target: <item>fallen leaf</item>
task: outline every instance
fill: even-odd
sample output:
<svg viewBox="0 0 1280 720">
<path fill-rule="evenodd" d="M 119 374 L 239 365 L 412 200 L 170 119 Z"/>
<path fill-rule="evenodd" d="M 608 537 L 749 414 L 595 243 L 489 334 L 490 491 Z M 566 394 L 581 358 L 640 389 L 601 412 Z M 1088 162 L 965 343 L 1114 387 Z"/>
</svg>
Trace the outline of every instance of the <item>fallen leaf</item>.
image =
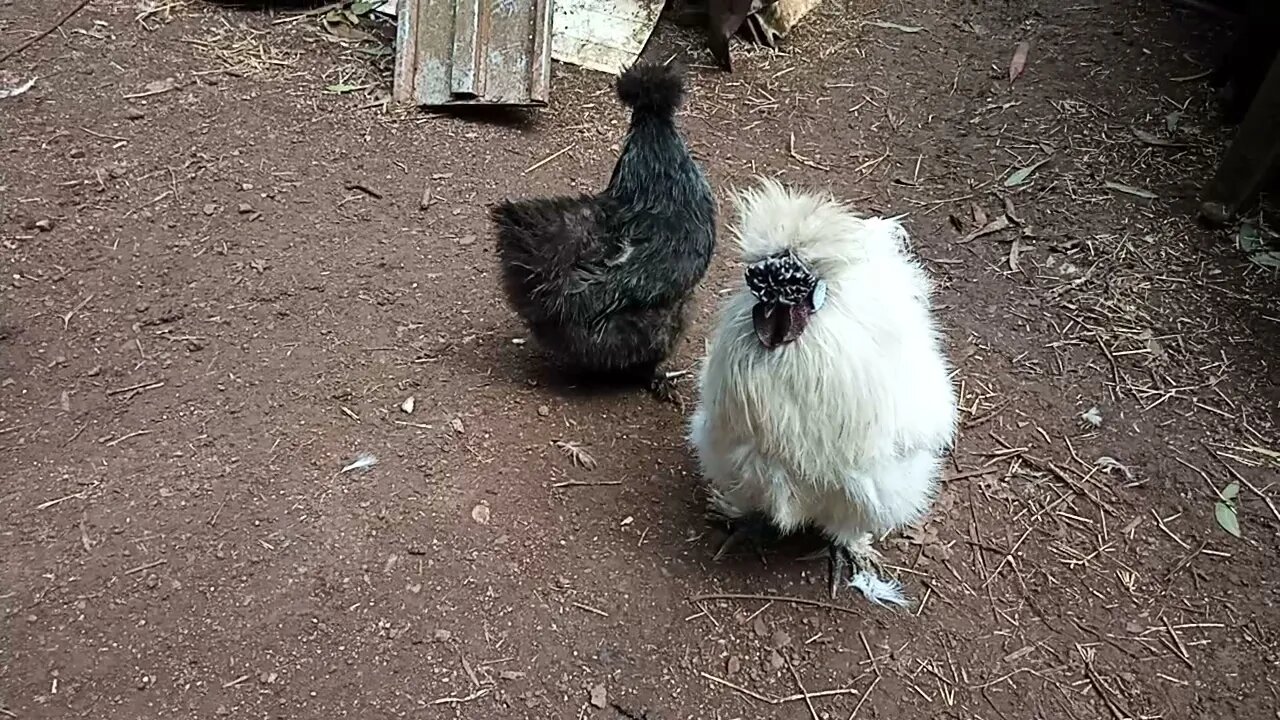
<svg viewBox="0 0 1280 720">
<path fill-rule="evenodd" d="M 959 242 L 966 243 L 980 237 L 1002 231 L 1012 226 L 1009 219 L 1006 215 L 1002 215 L 984 226 L 970 233 L 961 239 Z"/>
<path fill-rule="evenodd" d="M 1114 470 L 1117 470 L 1123 474 L 1128 482 L 1134 482 L 1134 475 L 1131 469 L 1114 458 L 1107 456 L 1100 456 L 1094 464 L 1108 474 Z"/>
<path fill-rule="evenodd" d="M 332 94 L 346 94 L 360 89 L 362 87 L 344 83 L 338 83 L 336 84 L 332 84 L 325 87 L 325 92 Z"/>
<path fill-rule="evenodd" d="M 1016 46 L 1009 67 L 1009 81 L 1012 85 L 1024 72 L 1027 64 L 1030 45 L 1027 41 L 1021 41 Z"/>
<path fill-rule="evenodd" d="M 902 25 L 897 23 L 884 21 L 864 21 L 863 24 L 888 29 L 897 30 L 906 33 L 919 33 L 926 29 L 922 27 Z"/>
<path fill-rule="evenodd" d="M 607 703 L 607 692 L 604 684 L 597 684 L 590 689 L 590 704 L 599 709 L 603 709 Z"/>
<path fill-rule="evenodd" d="M 1163 147 L 1176 148 L 1183 148 L 1188 146 L 1184 143 L 1180 143 L 1160 137 L 1140 129 L 1133 129 L 1134 136 L 1141 141 L 1150 145 Z"/>
<path fill-rule="evenodd" d="M 1015 238 L 1011 244 L 1008 259 L 1008 263 L 1011 271 L 1017 272 L 1020 268 L 1019 263 L 1019 257 L 1021 250 L 1021 243 L 1019 238 Z"/>
<path fill-rule="evenodd" d="M 1236 482 L 1232 482 L 1225 487 L 1220 493 L 1221 499 L 1226 502 L 1233 502 L 1238 498 L 1240 490 L 1240 485 Z"/>
<path fill-rule="evenodd" d="M 1157 199 L 1158 195 L 1147 190 L 1141 188 L 1114 182 L 1108 181 L 1104 183 L 1104 187 L 1119 192 L 1146 199 Z"/>
<path fill-rule="evenodd" d="M 171 76 L 160 80 L 156 80 L 148 83 L 144 86 L 142 93 L 146 95 L 151 95 L 160 94 L 177 89 L 178 85 L 177 80 Z"/>
<path fill-rule="evenodd" d="M 1276 269 L 1280 269 L 1280 246 L 1270 246 L 1267 242 L 1259 228 L 1249 222 L 1243 222 L 1240 227 L 1237 237 L 1237 242 L 1239 249 L 1247 254 L 1250 261 L 1260 266 Z"/>
<path fill-rule="evenodd" d="M 1011 188 L 1024 184 L 1035 171 L 1050 160 L 1051 156 L 1043 159 L 1029 166 L 1020 169 L 1011 174 L 1004 182 L 1004 186 Z"/>
<path fill-rule="evenodd" d="M 1215 518 L 1222 529 L 1236 538 L 1241 538 L 1242 536 L 1237 515 L 1236 509 L 1233 505 L 1220 501 L 1215 504 Z"/>
<path fill-rule="evenodd" d="M 978 228 L 984 226 L 988 223 L 989 218 L 984 208 L 977 203 L 972 203 L 972 212 L 974 223 Z"/>
<path fill-rule="evenodd" d="M 24 83 L 10 88 L 0 88 L 0 99 L 16 97 L 25 93 L 33 87 L 36 81 L 34 77 Z"/>
<path fill-rule="evenodd" d="M 1005 213 L 1011 222 L 1017 225 L 1022 225 L 1023 223 L 1022 219 L 1018 216 L 1011 197 L 1007 196 L 1002 197 L 1005 209 Z"/>
<path fill-rule="evenodd" d="M 1172 134 L 1176 129 L 1180 121 L 1183 114 L 1181 111 L 1174 111 L 1165 117 L 1167 131 Z"/>
</svg>

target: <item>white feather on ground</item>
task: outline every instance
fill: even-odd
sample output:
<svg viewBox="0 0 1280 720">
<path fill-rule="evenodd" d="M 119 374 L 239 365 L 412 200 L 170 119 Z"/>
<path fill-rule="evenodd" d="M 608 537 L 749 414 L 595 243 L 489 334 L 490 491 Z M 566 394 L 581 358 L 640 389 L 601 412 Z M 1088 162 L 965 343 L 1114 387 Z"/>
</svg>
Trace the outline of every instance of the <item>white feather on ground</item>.
<svg viewBox="0 0 1280 720">
<path fill-rule="evenodd" d="M 868 571 L 858 571 L 849 582 L 849 586 L 857 590 L 868 600 L 874 604 L 881 606 L 892 606 L 904 607 L 908 605 L 901 583 L 895 579 L 889 578 L 882 578 Z"/>
<path fill-rule="evenodd" d="M 359 470 L 364 470 L 372 467 L 377 464 L 378 460 L 376 456 L 370 453 L 365 452 L 358 455 L 354 461 L 342 468 L 341 473 L 346 473 Z"/>
<path fill-rule="evenodd" d="M 738 196 L 738 241 L 746 264 L 790 248 L 827 286 L 826 302 L 797 341 L 770 351 L 763 348 L 752 328 L 753 295 L 743 285 L 727 302 L 701 368 L 699 405 L 691 420 L 690 439 L 710 488 L 712 510 L 732 519 L 762 510 L 783 533 L 815 525 L 837 544 L 864 558 L 866 533 L 880 534 L 914 522 L 927 511 L 935 495 L 943 456 L 955 436 L 956 402 L 941 338 L 931 311 L 931 283 L 920 264 L 909 254 L 907 232 L 897 221 L 861 217 L 828 196 L 801 193 L 769 181 Z"/>
</svg>

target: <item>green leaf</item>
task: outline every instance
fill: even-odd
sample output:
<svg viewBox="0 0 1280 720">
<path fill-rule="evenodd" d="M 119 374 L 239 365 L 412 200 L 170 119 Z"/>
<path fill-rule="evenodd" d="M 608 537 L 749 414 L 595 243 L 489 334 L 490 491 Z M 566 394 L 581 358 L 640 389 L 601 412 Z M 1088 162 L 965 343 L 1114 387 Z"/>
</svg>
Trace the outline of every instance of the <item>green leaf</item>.
<svg viewBox="0 0 1280 720">
<path fill-rule="evenodd" d="M 334 94 L 343 94 L 352 92 L 359 89 L 361 87 L 343 83 L 336 84 L 330 85 L 325 88 L 326 92 Z"/>
<path fill-rule="evenodd" d="M 864 24 L 882 28 L 895 30 L 906 33 L 918 33 L 924 31 L 925 28 L 916 26 L 909 26 L 887 21 L 864 21 Z"/>
<path fill-rule="evenodd" d="M 1051 158 L 1047 157 L 1027 167 L 1019 169 L 1010 175 L 1004 182 L 1004 186 L 1011 188 L 1024 184 L 1035 171 L 1050 160 Z"/>
<path fill-rule="evenodd" d="M 1250 222 L 1246 221 L 1241 224 L 1237 237 L 1238 247 L 1249 256 L 1250 261 L 1261 266 L 1280 270 L 1280 247 L 1273 248 L 1261 230 Z"/>
<path fill-rule="evenodd" d="M 1133 134 L 1139 140 L 1147 144 L 1155 146 L 1174 148 L 1179 148 L 1186 147 L 1185 144 L 1166 139 L 1140 129 L 1134 129 Z"/>
<path fill-rule="evenodd" d="M 1232 482 L 1221 491 L 1220 496 L 1223 501 L 1232 502 L 1238 498 L 1240 490 L 1240 485 L 1236 482 Z"/>
<path fill-rule="evenodd" d="M 1153 200 L 1159 198 L 1156 194 L 1150 191 L 1140 188 L 1115 182 L 1108 181 L 1103 184 L 1108 189 L 1141 198 Z"/>
<path fill-rule="evenodd" d="M 1232 505 L 1220 501 L 1215 504 L 1215 518 L 1224 531 L 1237 538 L 1242 538 L 1236 510 Z"/>
<path fill-rule="evenodd" d="M 378 3 L 363 1 L 353 2 L 350 8 L 351 12 L 358 16 L 365 15 L 381 4 L 382 3 Z"/>
</svg>

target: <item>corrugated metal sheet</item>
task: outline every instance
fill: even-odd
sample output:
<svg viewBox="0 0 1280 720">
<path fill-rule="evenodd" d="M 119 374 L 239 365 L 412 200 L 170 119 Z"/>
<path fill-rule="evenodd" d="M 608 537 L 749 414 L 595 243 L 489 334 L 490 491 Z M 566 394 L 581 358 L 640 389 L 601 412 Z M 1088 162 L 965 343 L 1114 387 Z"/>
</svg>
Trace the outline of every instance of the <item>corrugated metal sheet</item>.
<svg viewBox="0 0 1280 720">
<path fill-rule="evenodd" d="M 550 35 L 554 0 L 400 0 L 397 24 L 397 55 L 394 89 L 395 100 L 427 106 L 441 106 L 465 104 L 542 105 L 548 101 L 550 81 Z"/>
</svg>

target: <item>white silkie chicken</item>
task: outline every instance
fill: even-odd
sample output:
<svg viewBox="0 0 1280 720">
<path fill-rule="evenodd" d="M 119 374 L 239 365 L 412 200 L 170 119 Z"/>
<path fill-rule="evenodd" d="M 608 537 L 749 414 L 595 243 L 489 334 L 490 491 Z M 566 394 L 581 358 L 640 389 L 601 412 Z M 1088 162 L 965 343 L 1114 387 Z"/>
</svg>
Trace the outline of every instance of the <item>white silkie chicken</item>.
<svg viewBox="0 0 1280 720">
<path fill-rule="evenodd" d="M 768 180 L 736 197 L 738 223 L 735 232 L 746 266 L 745 283 L 726 304 L 701 369 L 699 406 L 691 420 L 690 439 L 709 485 L 709 509 L 734 528 L 723 549 L 742 537 L 769 529 L 787 533 L 811 526 L 828 537 L 831 596 L 848 571 L 850 584 L 877 604 L 904 604 L 899 584 L 879 576 L 879 555 L 871 543 L 881 534 L 914 522 L 927 511 L 937 491 L 943 458 L 953 442 L 957 415 L 955 394 L 940 334 L 931 312 L 931 280 L 910 253 L 906 231 L 895 219 L 863 218 L 828 195 L 809 195 Z"/>
</svg>

